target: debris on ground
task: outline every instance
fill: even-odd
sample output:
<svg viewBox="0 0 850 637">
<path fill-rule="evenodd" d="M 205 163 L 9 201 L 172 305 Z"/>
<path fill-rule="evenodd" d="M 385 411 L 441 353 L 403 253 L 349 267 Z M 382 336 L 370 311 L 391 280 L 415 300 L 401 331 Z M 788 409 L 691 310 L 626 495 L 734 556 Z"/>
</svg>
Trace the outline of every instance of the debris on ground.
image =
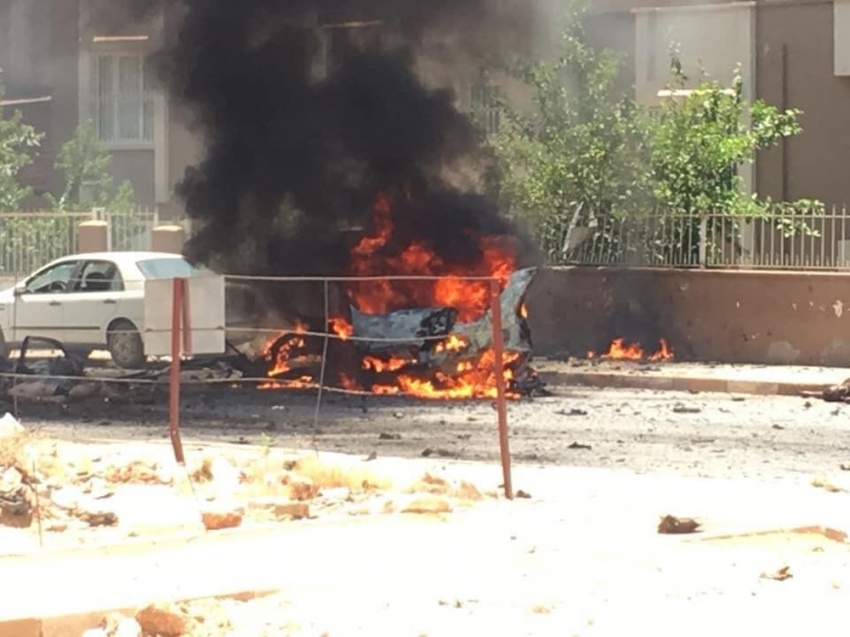
<svg viewBox="0 0 850 637">
<path fill-rule="evenodd" d="M 341 455 L 336 459 L 314 453 L 267 449 L 227 453 L 210 451 L 191 457 L 185 469 L 172 461 L 167 447 L 120 444 L 93 445 L 59 442 L 27 431 L 14 417 L 5 414 L 0 421 L 0 525 L 54 544 L 102 543 L 136 536 L 174 533 L 177 529 L 212 532 L 254 525 L 295 523 L 317 517 L 414 513 L 444 514 L 497 495 L 483 492 L 471 482 L 450 480 L 434 472 L 406 476 L 403 483 L 379 471 L 379 464 Z"/>
<path fill-rule="evenodd" d="M 697 532 L 701 524 L 695 520 L 690 518 L 679 518 L 668 514 L 662 517 L 658 526 L 658 534 L 689 534 Z"/>
<path fill-rule="evenodd" d="M 145 607 L 136 613 L 135 620 L 139 625 L 144 633 L 152 635 L 158 635 L 164 637 L 178 637 L 187 633 L 187 621 L 178 605 L 164 604 L 155 604 Z"/>
<path fill-rule="evenodd" d="M 681 403 L 677 403 L 672 409 L 673 413 L 680 414 L 697 414 L 702 412 L 701 408 L 687 405 Z"/>
<path fill-rule="evenodd" d="M 817 476 L 812 481 L 812 486 L 819 488 L 832 493 L 839 493 L 845 491 L 845 489 L 841 487 L 834 484 L 833 482 L 826 478 L 821 476 Z"/>
<path fill-rule="evenodd" d="M 801 396 L 808 398 L 816 398 L 821 399 L 826 402 L 839 403 L 845 403 L 850 402 L 850 379 L 846 379 L 843 383 L 827 387 L 821 390 L 805 390 L 801 392 Z"/>
<path fill-rule="evenodd" d="M 586 410 L 575 408 L 567 410 L 558 410 L 553 413 L 564 416 L 585 416 L 589 414 Z"/>
<path fill-rule="evenodd" d="M 448 450 L 440 448 L 435 449 L 428 447 L 422 451 L 421 456 L 427 458 L 432 456 L 436 456 L 446 458 L 454 457 L 456 454 Z"/>
<path fill-rule="evenodd" d="M 590 450 L 592 449 L 591 445 L 586 444 L 577 442 L 573 442 L 566 448 L 573 450 Z"/>
<path fill-rule="evenodd" d="M 785 566 L 772 573 L 762 573 L 761 576 L 762 579 L 769 579 L 777 581 L 784 581 L 793 577 L 789 566 Z"/>
</svg>

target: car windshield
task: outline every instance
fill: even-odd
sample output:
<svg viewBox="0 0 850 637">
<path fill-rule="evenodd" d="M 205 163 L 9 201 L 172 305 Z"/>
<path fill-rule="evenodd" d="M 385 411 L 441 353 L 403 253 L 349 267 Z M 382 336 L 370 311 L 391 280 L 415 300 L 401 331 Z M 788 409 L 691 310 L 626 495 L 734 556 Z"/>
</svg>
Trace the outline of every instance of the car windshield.
<svg viewBox="0 0 850 637">
<path fill-rule="evenodd" d="M 197 276 L 206 273 L 205 269 L 195 267 L 188 263 L 185 259 L 178 257 L 165 257 L 159 258 L 144 259 L 137 261 L 138 268 L 147 279 L 183 278 Z"/>
</svg>

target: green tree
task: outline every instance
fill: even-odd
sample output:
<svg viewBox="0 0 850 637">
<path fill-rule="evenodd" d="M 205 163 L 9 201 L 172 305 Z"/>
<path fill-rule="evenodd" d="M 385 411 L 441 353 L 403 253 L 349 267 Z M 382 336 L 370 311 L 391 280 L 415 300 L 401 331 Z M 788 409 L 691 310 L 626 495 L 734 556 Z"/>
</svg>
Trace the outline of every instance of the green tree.
<svg viewBox="0 0 850 637">
<path fill-rule="evenodd" d="M 740 68 L 736 69 L 731 87 L 727 88 L 715 81 L 705 81 L 692 91 L 685 90 L 688 81 L 674 49 L 671 61 L 671 80 L 668 94 L 652 121 L 649 139 L 650 161 L 655 198 L 667 208 L 688 212 L 717 212 L 741 214 L 767 213 L 771 201 L 744 194 L 743 181 L 737 167 L 755 162 L 757 151 L 774 146 L 782 139 L 803 132 L 798 121 L 799 110 L 782 111 L 758 99 L 748 106 L 743 96 L 743 81 Z"/>
<path fill-rule="evenodd" d="M 574 1 L 567 4 L 562 19 L 562 28 L 554 59 L 541 62 L 529 62 L 519 65 L 518 74 L 530 92 L 534 107 L 527 112 L 519 111 L 502 99 L 505 115 L 500 133 L 490 141 L 495 159 L 488 182 L 488 189 L 509 213 L 526 221 L 549 260 L 558 262 L 566 256 L 572 228 L 623 214 L 625 207 L 646 198 L 646 169 L 639 160 L 645 149 L 639 113 L 633 101 L 627 98 L 619 87 L 620 58 L 611 51 L 598 51 L 587 43 L 581 20 L 584 5 Z"/>
<path fill-rule="evenodd" d="M 525 62 L 517 72 L 533 98 L 534 108 L 524 113 L 502 99 L 504 127 L 489 143 L 494 157 L 487 186 L 505 210 L 527 222 L 551 263 L 567 261 L 583 230 L 594 239 L 591 249 L 623 262 L 635 257 L 645 261 L 668 260 L 672 252 L 695 256 L 701 231 L 699 216 L 708 213 L 733 217 L 732 223 L 722 224 L 734 234 L 742 221 L 756 216 L 767 217 L 777 209 L 818 210 L 818 202 L 805 201 L 775 204 L 768 199 L 746 194 L 737 168 L 754 161 L 757 151 L 776 145 L 781 139 L 801 133 L 796 110 L 782 111 L 759 100 L 747 105 L 740 71 L 736 72 L 731 90 L 713 81 L 705 81 L 693 91 L 684 91 L 687 81 L 675 52 L 671 56 L 670 96 L 656 109 L 641 107 L 625 94 L 618 80 L 622 59 L 607 50 L 597 50 L 589 44 L 582 27 L 583 3 L 573 0 L 566 8 L 554 60 Z M 802 230 L 812 233 L 805 225 L 783 226 L 787 234 Z"/>
<path fill-rule="evenodd" d="M 18 179 L 21 170 L 32 163 L 33 154 L 40 144 L 43 135 L 36 132 L 34 128 L 24 123 L 20 111 L 15 111 L 11 116 L 6 117 L 0 112 L 0 211 L 18 211 L 21 201 L 32 194 L 32 189 L 21 185 Z M 2 85 L 0 85 L 0 101 L 4 94 Z"/>
<path fill-rule="evenodd" d="M 60 212 L 89 211 L 95 208 L 104 208 L 114 213 L 128 213 L 134 209 L 134 191 L 129 181 L 124 181 L 116 189 L 109 169 L 112 158 L 99 142 L 93 123 L 89 120 L 77 127 L 73 138 L 65 143 L 59 151 L 55 167 L 62 172 L 64 179 L 64 190 L 58 198 L 48 195 L 48 199 L 53 209 Z"/>
</svg>

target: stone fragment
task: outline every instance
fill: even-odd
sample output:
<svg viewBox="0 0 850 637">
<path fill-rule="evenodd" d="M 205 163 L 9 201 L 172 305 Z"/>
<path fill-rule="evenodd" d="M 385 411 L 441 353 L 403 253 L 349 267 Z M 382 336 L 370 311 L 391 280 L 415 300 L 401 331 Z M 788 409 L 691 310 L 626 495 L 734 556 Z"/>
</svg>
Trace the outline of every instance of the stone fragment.
<svg viewBox="0 0 850 637">
<path fill-rule="evenodd" d="M 249 508 L 257 512 L 264 513 L 276 520 L 292 519 L 296 520 L 308 518 L 310 514 L 308 504 L 304 502 L 294 502 L 287 499 L 272 497 L 255 498 L 248 503 Z"/>
<path fill-rule="evenodd" d="M 402 511 L 404 513 L 427 514 L 433 514 L 448 513 L 452 511 L 452 507 L 445 497 L 432 495 L 416 498 L 409 502 Z"/>
<path fill-rule="evenodd" d="M 202 522 L 207 530 L 219 530 L 238 527 L 242 524 L 244 512 L 240 507 L 227 507 L 220 505 L 210 507 L 206 510 L 202 511 Z"/>
<path fill-rule="evenodd" d="M 178 637 L 186 633 L 186 621 L 172 606 L 164 604 L 153 604 L 137 612 L 135 619 L 144 633 L 151 635 L 158 635 L 162 637 Z"/>
</svg>

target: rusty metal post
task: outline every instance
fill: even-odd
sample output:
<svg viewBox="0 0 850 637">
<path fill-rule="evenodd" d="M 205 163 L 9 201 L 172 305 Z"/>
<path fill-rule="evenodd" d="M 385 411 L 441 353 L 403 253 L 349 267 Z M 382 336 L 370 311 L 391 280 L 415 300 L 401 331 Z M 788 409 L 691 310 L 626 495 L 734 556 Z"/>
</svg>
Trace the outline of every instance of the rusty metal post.
<svg viewBox="0 0 850 637">
<path fill-rule="evenodd" d="M 500 451 L 503 474 L 504 493 L 507 499 L 513 500 L 513 493 L 507 417 L 506 390 L 504 374 L 504 341 L 501 308 L 501 292 L 499 280 L 493 279 L 491 283 L 491 309 L 493 329 L 493 341 L 495 376 L 497 393 L 498 430 L 499 434 Z"/>
<path fill-rule="evenodd" d="M 170 412 L 169 427 L 170 437 L 176 461 L 181 465 L 185 464 L 185 460 L 180 432 L 180 386 L 182 343 L 181 333 L 185 327 L 183 322 L 184 306 L 185 278 L 173 278 L 173 289 L 171 339 L 170 395 Z"/>
</svg>

